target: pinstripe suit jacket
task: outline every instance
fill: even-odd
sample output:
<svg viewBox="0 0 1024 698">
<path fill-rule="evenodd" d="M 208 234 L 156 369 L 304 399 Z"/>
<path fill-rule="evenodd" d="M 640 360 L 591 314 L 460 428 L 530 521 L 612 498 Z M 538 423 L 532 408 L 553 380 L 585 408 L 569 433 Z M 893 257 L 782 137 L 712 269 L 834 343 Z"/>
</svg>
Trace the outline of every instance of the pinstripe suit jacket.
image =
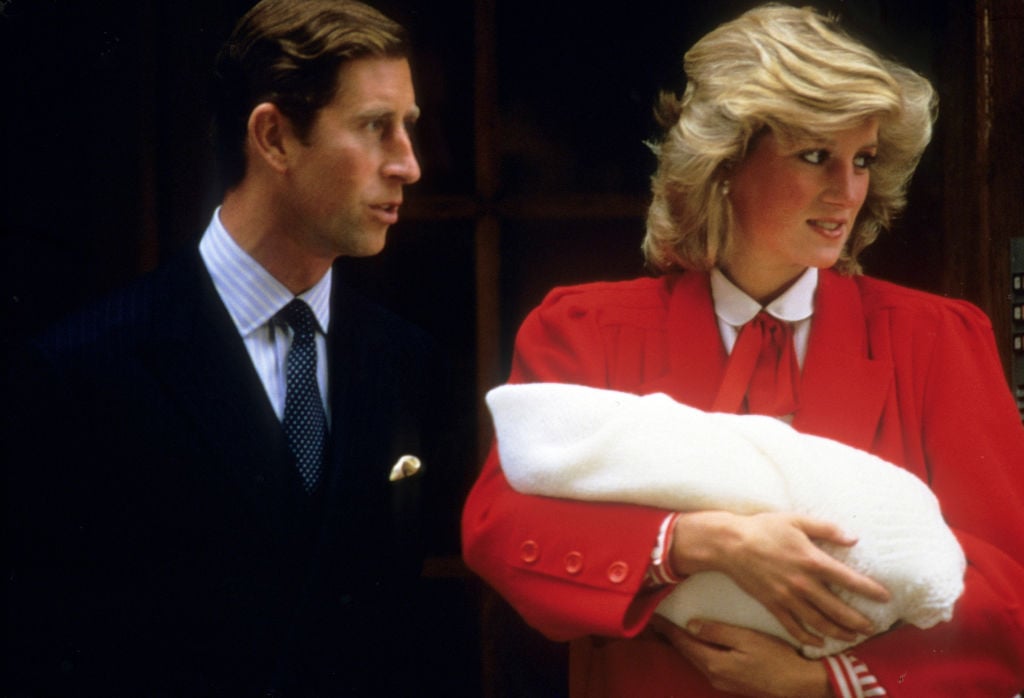
<svg viewBox="0 0 1024 698">
<path fill-rule="evenodd" d="M 305 496 L 278 422 L 244 347 L 195 249 L 135 285 L 64 323 L 16 357 L 5 424 L 8 453 L 8 530 L 13 532 L 8 595 L 13 610 L 6 635 L 14 685 L 63 694 L 243 695 L 275 690 L 287 694 L 391 693 L 388 682 L 417 673 L 388 670 L 389 662 L 408 662 L 394 636 L 415 625 L 411 613 L 421 561 L 421 475 L 392 484 L 388 472 L 399 455 L 412 453 L 431 463 L 437 355 L 423 333 L 336 283 L 328 343 L 332 428 L 324 484 L 318 498 Z"/>
</svg>

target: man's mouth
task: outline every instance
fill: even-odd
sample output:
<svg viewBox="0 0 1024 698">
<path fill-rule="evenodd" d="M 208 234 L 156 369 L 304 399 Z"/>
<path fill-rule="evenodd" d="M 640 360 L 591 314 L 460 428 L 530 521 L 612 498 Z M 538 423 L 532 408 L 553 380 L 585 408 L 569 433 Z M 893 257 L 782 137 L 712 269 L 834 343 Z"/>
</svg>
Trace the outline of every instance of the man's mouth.
<svg viewBox="0 0 1024 698">
<path fill-rule="evenodd" d="M 392 202 L 372 205 L 369 207 L 376 213 L 378 218 L 383 222 L 390 225 L 398 221 L 398 213 L 401 202 Z"/>
</svg>

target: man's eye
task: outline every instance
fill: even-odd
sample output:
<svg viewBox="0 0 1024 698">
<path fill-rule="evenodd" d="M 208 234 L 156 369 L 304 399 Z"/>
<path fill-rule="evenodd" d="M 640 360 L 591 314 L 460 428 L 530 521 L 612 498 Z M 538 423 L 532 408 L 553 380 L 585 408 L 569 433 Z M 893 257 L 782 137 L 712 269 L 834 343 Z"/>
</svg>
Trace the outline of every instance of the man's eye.
<svg viewBox="0 0 1024 698">
<path fill-rule="evenodd" d="M 818 165 L 822 164 L 828 159 L 829 153 L 823 149 L 816 149 L 801 152 L 799 156 L 801 159 L 810 164 Z"/>
</svg>

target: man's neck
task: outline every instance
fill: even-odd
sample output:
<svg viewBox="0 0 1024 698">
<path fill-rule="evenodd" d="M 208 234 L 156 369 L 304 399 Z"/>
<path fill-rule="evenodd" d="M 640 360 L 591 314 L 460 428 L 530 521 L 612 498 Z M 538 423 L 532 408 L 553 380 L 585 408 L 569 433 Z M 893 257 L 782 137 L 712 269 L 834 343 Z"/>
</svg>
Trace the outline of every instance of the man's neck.
<svg viewBox="0 0 1024 698">
<path fill-rule="evenodd" d="M 244 183 L 225 194 L 220 211 L 221 222 L 232 239 L 276 279 L 296 295 L 307 290 L 319 281 L 331 266 L 333 259 L 312 253 L 281 218 L 271 193 L 258 191 L 258 187 Z"/>
</svg>

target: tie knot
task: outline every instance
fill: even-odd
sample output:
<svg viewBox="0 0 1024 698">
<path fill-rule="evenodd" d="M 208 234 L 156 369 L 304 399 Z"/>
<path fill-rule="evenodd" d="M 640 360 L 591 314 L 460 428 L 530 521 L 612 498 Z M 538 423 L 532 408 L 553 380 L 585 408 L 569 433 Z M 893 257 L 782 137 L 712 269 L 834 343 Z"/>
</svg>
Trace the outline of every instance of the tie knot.
<svg viewBox="0 0 1024 698">
<path fill-rule="evenodd" d="M 781 320 L 762 310 L 741 329 L 741 333 L 753 331 L 761 336 L 761 340 L 765 347 L 771 346 L 784 351 L 792 342 L 792 327 L 788 322 Z"/>
<path fill-rule="evenodd" d="M 735 412 L 740 411 L 777 416 L 791 415 L 798 407 L 798 389 L 800 371 L 794 349 L 792 328 L 788 323 L 761 311 L 741 329 L 727 363 L 723 381 L 713 407 L 713 411 Z"/>
<path fill-rule="evenodd" d="M 781 329 L 788 327 L 788 324 L 763 310 L 758 312 L 750 322 L 759 327 L 764 331 L 768 333 L 773 334 Z"/>
<path fill-rule="evenodd" d="M 312 336 L 317 327 L 317 322 L 315 316 L 310 307 L 305 301 L 295 298 L 279 311 L 277 316 L 291 327 L 296 336 Z"/>
</svg>

